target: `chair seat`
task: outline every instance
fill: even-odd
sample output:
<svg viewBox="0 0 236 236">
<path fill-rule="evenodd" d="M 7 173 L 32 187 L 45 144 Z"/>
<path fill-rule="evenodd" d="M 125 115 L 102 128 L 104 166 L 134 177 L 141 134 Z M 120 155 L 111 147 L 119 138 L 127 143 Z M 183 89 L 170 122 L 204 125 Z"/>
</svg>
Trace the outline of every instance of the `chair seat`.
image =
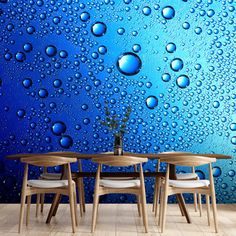
<svg viewBox="0 0 236 236">
<path fill-rule="evenodd" d="M 27 184 L 29 184 L 27 185 L 31 187 L 44 188 L 52 188 L 67 187 L 68 185 L 68 180 L 28 180 Z M 72 182 L 74 182 L 73 180 Z"/>
<path fill-rule="evenodd" d="M 100 186 L 112 188 L 127 188 L 136 187 L 140 187 L 140 180 L 138 179 L 123 180 L 107 179 L 101 179 L 100 182 Z"/>
<path fill-rule="evenodd" d="M 177 179 L 179 180 L 194 179 L 198 178 L 198 175 L 195 173 L 179 173 L 181 174 L 176 174 Z"/>
<path fill-rule="evenodd" d="M 41 179 L 52 180 L 60 180 L 61 178 L 61 174 L 59 173 L 50 173 L 46 172 L 48 173 L 42 173 L 40 176 Z"/>
<path fill-rule="evenodd" d="M 208 187 L 210 185 L 210 181 L 208 180 L 188 180 L 184 181 L 180 180 L 169 180 L 169 185 L 173 187 L 182 188 L 191 188 Z"/>
</svg>

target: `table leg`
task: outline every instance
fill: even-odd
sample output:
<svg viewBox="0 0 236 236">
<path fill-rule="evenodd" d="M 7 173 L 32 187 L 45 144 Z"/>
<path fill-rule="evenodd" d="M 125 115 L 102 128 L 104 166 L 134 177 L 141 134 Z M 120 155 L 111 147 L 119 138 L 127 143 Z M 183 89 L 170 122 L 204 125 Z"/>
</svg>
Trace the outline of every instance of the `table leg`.
<svg viewBox="0 0 236 236">
<path fill-rule="evenodd" d="M 184 199 L 182 194 L 176 194 L 177 202 L 178 202 L 181 213 L 184 215 L 188 223 L 191 223 L 191 220 L 186 207 Z M 176 166 L 171 164 L 170 167 L 170 179 L 176 179 Z"/>
</svg>

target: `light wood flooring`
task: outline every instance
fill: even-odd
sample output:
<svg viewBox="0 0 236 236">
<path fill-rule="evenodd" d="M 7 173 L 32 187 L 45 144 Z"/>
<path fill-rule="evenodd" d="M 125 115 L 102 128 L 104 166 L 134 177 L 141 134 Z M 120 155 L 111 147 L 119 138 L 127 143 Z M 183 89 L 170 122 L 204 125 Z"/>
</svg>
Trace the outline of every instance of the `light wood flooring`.
<svg viewBox="0 0 236 236">
<path fill-rule="evenodd" d="M 213 219 L 211 219 L 211 226 L 208 228 L 205 205 L 203 205 L 203 216 L 199 218 L 199 213 L 194 212 L 193 205 L 187 205 L 193 224 L 187 224 L 185 220 L 181 215 L 177 205 L 169 204 L 167 210 L 167 216 L 166 229 L 165 233 L 160 234 L 160 229 L 157 225 L 157 221 L 151 211 L 151 204 L 148 205 L 149 233 L 145 235 L 143 225 L 141 219 L 138 215 L 136 204 L 100 204 L 99 208 L 97 225 L 94 234 L 90 234 L 92 215 L 92 204 L 86 204 L 86 214 L 81 219 L 79 216 L 79 224 L 74 235 L 72 232 L 70 217 L 69 204 L 62 204 L 59 206 L 58 213 L 53 219 L 50 225 L 45 224 L 46 218 L 50 205 L 45 205 L 44 213 L 37 218 L 35 216 L 35 204 L 31 204 L 30 220 L 29 224 L 26 228 L 25 221 L 21 235 L 34 236 L 65 236 L 69 235 L 92 236 L 92 235 L 101 236 L 156 236 L 160 235 L 167 236 L 236 236 L 236 205 L 218 205 L 218 213 L 220 233 L 214 234 Z M 0 236 L 17 236 L 19 212 L 20 206 L 17 204 L 0 204 Z"/>
</svg>

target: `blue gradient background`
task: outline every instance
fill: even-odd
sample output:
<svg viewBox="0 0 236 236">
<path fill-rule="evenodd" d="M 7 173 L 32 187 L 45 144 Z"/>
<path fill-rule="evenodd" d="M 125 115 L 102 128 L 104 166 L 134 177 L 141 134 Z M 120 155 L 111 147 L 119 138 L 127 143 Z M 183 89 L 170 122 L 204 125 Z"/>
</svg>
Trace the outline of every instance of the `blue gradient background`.
<svg viewBox="0 0 236 236">
<path fill-rule="evenodd" d="M 99 120 L 104 118 L 104 101 L 108 100 L 110 109 L 115 113 L 123 116 L 128 105 L 132 106 L 132 112 L 124 138 L 124 149 L 131 152 L 148 153 L 176 150 L 189 151 L 200 153 L 220 153 L 233 156 L 232 160 L 220 160 L 213 165 L 218 203 L 235 202 L 235 162 L 234 157 L 236 141 L 235 84 L 236 80 L 235 25 L 235 4 L 234 0 L 154 1 L 124 1 L 120 0 L 90 1 L 62 0 L 54 1 L 0 1 L 0 145 L 0 202 L 19 202 L 23 169 L 19 161 L 10 161 L 5 159 L 6 155 L 17 153 L 34 153 L 61 150 L 69 150 L 84 153 L 95 153 L 113 150 L 113 135 L 104 127 L 100 125 Z M 125 76 L 116 67 L 118 57 L 127 52 L 132 52 L 134 44 L 139 44 L 142 50 L 135 52 L 142 61 L 142 67 L 137 75 Z M 132 197 L 125 195 L 103 196 L 102 202 L 128 202 L 135 201 Z M 103 36 L 97 37 L 92 34 L 91 27 L 97 21 L 105 23 L 108 29 Z M 58 136 L 53 134 L 52 127 L 57 120 L 66 124 L 66 131 Z M 176 83 L 177 77 L 184 74 L 190 78 L 190 85 L 186 88 L 179 88 Z M 93 180 L 85 179 L 86 201 L 92 202 Z M 166 20 L 162 15 L 162 9 L 170 4 L 175 10 L 174 19 Z M 154 179 L 146 179 L 147 202 L 152 202 Z M 181 58 L 184 64 L 183 69 L 178 72 L 171 70 L 170 63 L 175 58 Z M 57 47 L 57 54 L 50 58 L 44 51 L 49 44 Z M 73 141 L 66 149 L 61 146 L 60 141 L 64 135 L 69 135 Z M 158 105 L 151 109 L 145 101 L 150 96 L 155 96 L 158 100 Z M 95 170 L 96 166 L 89 161 L 83 161 L 84 170 Z M 172 53 L 166 52 L 166 45 L 171 42 L 176 45 L 176 51 Z M 145 170 L 155 170 L 156 162 L 149 161 L 144 167 Z M 32 167 L 29 175 L 36 179 L 41 170 Z M 32 86 L 26 89 L 21 82 L 26 78 L 32 79 Z M 196 170 L 200 177 L 207 177 L 207 169 L 203 167 Z M 37 94 L 41 88 L 48 90 L 48 96 L 44 99 Z M 82 23 L 80 16 L 84 12 L 91 14 L 88 21 Z M 23 62 L 16 61 L 15 55 L 22 51 L 25 55 Z M 163 73 L 168 73 L 172 76 L 170 82 L 163 82 L 162 77 Z M 107 47 L 107 53 L 103 55 L 97 51 L 102 44 Z M 26 42 L 32 44 L 32 51 L 26 52 L 23 47 Z M 68 58 L 61 58 L 59 54 L 61 50 L 67 50 Z M 59 88 L 54 88 L 53 83 L 58 78 L 62 84 Z M 148 15 L 143 14 L 143 8 L 148 6 L 152 13 Z M 18 109 L 23 109 L 25 113 L 22 118 L 17 115 Z M 36 31 L 29 35 L 27 29 L 32 25 Z M 183 22 L 191 24 L 189 29 L 183 29 Z M 203 31 L 197 35 L 195 30 L 199 26 Z M 121 36 L 118 32 L 119 27 L 126 31 Z M 192 196 L 186 196 L 187 202 L 192 202 Z M 60 23 L 55 23 L 55 17 L 60 18 Z M 6 60 L 6 55 L 12 55 L 11 60 Z M 42 13 L 46 15 L 45 19 L 39 18 Z M 95 51 L 99 58 L 92 57 Z M 197 69 L 196 64 L 201 64 L 201 69 Z M 160 169 L 165 170 L 164 163 Z M 47 201 L 52 200 L 49 194 Z M 56 168 L 50 171 L 60 171 Z M 213 9 L 214 15 L 210 15 Z"/>
</svg>

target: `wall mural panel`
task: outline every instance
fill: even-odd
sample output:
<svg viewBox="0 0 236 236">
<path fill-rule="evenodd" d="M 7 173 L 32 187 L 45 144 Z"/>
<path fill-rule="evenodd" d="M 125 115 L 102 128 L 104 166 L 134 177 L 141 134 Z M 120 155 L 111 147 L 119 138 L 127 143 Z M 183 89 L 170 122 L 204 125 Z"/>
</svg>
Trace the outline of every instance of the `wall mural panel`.
<svg viewBox="0 0 236 236">
<path fill-rule="evenodd" d="M 236 5 L 234 0 L 178 0 L 174 1 L 104 0 L 99 1 L 81 0 L 32 0 L 28 1 L 0 0 L 0 128 L 0 202 L 19 202 L 20 191 L 23 172 L 22 165 L 17 161 L 9 161 L 4 158 L 8 154 L 29 152 L 34 153 L 61 150 L 69 150 L 85 153 L 94 153 L 112 150 L 114 138 L 111 132 L 99 122 L 105 118 L 104 108 L 106 100 L 111 113 L 121 120 L 129 105 L 132 110 L 124 138 L 124 150 L 142 153 L 176 150 L 189 151 L 200 153 L 220 153 L 234 156 L 236 142 L 235 83 L 236 85 L 235 20 Z M 235 186 L 235 159 L 225 161 L 219 161 L 213 165 L 218 202 L 236 202 Z M 135 201 L 132 197 L 124 195 L 102 197 L 104 202 L 126 202 Z M 92 202 L 93 180 L 85 179 L 86 196 L 87 202 Z M 148 202 L 152 201 L 154 179 L 146 179 Z M 84 169 L 95 170 L 97 166 L 88 161 L 83 161 Z M 144 170 L 155 170 L 156 162 L 150 162 L 144 166 Z M 36 178 L 41 171 L 33 167 L 30 172 L 31 177 Z M 197 172 L 203 179 L 207 168 L 198 168 Z M 187 201 L 192 202 L 192 196 L 187 196 Z M 57 172 L 60 168 L 50 169 Z M 160 169 L 165 170 L 165 164 Z"/>
</svg>

